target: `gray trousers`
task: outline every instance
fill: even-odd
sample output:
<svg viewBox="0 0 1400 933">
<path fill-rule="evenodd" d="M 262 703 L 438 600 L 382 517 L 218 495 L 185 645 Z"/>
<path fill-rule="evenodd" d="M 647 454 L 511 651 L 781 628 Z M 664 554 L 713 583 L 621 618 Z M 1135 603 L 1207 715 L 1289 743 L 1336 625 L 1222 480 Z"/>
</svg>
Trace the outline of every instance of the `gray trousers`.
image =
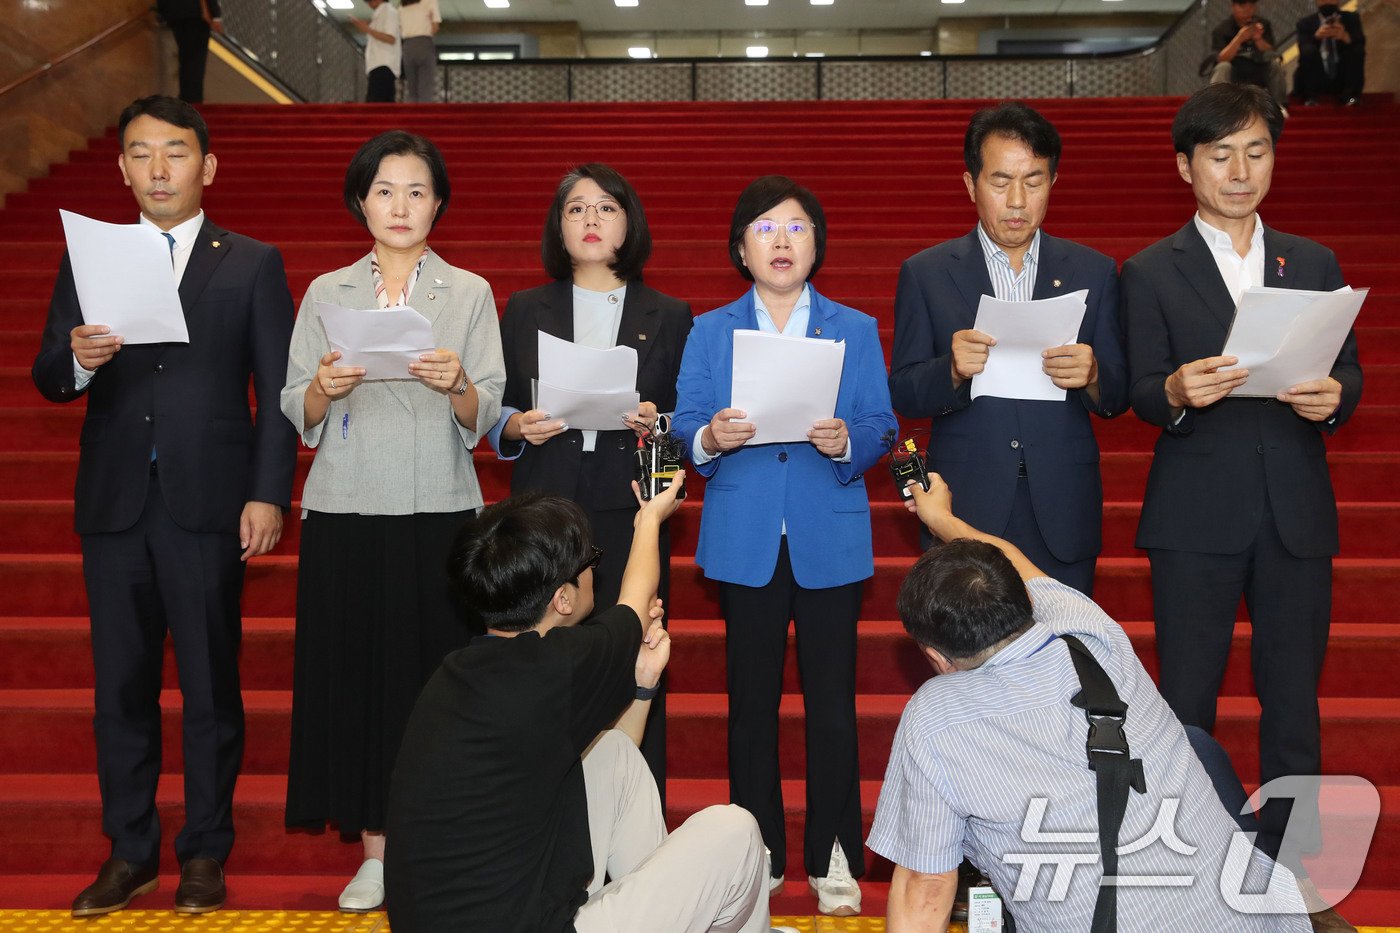
<svg viewBox="0 0 1400 933">
<path fill-rule="evenodd" d="M 712 806 L 694 815 L 668 836 L 654 780 L 644 758 L 630 739 L 619 730 L 608 730 L 584 756 L 583 761 L 595 872 L 588 889 L 589 898 L 574 917 L 576 933 L 704 933 L 768 933 L 770 928 L 765 850 L 756 822 L 747 811 L 734 805 Z"/>
<path fill-rule="evenodd" d="M 1281 62 L 1277 59 L 1269 62 L 1268 75 L 1268 90 L 1280 106 L 1286 106 L 1288 98 L 1285 76 Z M 1209 84 L 1226 83 L 1232 81 L 1232 62 L 1218 62 L 1212 69 Z"/>
<path fill-rule="evenodd" d="M 402 72 L 405 83 L 404 102 L 438 102 L 437 79 L 437 54 L 433 38 L 429 36 L 417 36 L 402 39 Z"/>
</svg>

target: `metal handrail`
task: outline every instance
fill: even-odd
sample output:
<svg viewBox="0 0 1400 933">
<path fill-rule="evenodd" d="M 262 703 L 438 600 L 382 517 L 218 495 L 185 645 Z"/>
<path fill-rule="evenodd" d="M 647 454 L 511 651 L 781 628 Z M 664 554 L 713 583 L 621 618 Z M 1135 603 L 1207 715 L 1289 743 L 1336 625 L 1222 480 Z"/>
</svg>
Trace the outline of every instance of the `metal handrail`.
<svg viewBox="0 0 1400 933">
<path fill-rule="evenodd" d="M 129 16 L 106 28 L 92 37 L 36 66 L 0 88 L 0 97 L 46 74 L 57 66 L 97 45 L 136 22 L 147 17 L 149 10 L 143 10 Z"/>
</svg>

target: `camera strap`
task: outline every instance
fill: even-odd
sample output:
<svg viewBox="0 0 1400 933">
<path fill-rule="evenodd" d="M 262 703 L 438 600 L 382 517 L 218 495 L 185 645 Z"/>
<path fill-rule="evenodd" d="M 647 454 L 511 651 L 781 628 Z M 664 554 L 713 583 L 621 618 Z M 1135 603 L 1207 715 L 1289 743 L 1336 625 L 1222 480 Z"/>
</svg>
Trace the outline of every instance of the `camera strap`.
<svg viewBox="0 0 1400 933">
<path fill-rule="evenodd" d="M 1107 674 L 1085 645 L 1073 635 L 1060 635 L 1068 647 L 1081 689 L 1071 700 L 1074 706 L 1084 709 L 1089 728 L 1086 746 L 1088 765 L 1096 774 L 1099 841 L 1103 874 L 1094 911 L 1091 933 L 1116 933 L 1117 884 L 1106 880 L 1116 879 L 1118 864 L 1118 836 L 1126 811 L 1129 788 L 1145 794 L 1146 788 L 1141 759 L 1133 759 L 1123 728 L 1128 710 Z"/>
</svg>

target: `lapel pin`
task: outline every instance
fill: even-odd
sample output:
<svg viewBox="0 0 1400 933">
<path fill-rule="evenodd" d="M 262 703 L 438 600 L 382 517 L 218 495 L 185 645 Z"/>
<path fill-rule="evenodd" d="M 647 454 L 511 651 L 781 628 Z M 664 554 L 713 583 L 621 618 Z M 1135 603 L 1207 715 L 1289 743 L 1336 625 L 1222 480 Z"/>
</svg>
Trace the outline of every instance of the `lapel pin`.
<svg viewBox="0 0 1400 933">
<path fill-rule="evenodd" d="M 1277 268 L 1277 277 L 1284 277 L 1285 273 L 1286 259 L 1282 256 L 1276 256 Z"/>
<path fill-rule="evenodd" d="M 640 333 L 636 336 L 639 341 L 643 341 L 647 340 L 647 335 L 644 333 Z"/>
<path fill-rule="evenodd" d="M 429 300 L 435 300 L 435 293 L 431 292 L 429 292 L 427 296 Z"/>
<path fill-rule="evenodd" d="M 443 280 L 439 278 L 435 278 L 434 281 L 435 284 L 441 286 L 445 284 Z"/>
<path fill-rule="evenodd" d="M 1059 279 L 1055 279 L 1052 283 L 1053 287 L 1060 288 L 1063 282 Z"/>
<path fill-rule="evenodd" d="M 214 240 L 211 244 L 212 248 L 220 248 L 221 244 L 219 240 Z"/>
<path fill-rule="evenodd" d="M 814 335 L 817 336 L 821 336 L 822 332 L 822 328 L 820 327 L 815 328 Z"/>
</svg>

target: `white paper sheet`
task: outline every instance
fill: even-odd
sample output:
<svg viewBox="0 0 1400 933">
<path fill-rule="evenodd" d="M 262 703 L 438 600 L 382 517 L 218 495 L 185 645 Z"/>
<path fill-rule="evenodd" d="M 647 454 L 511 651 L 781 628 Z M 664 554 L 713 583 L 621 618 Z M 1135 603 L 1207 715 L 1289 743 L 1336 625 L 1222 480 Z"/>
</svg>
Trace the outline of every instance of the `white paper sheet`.
<svg viewBox="0 0 1400 933">
<path fill-rule="evenodd" d="M 535 380 L 533 384 L 534 407 L 549 413 L 551 419 L 563 419 L 570 429 L 591 430 L 621 430 L 626 427 L 622 420 L 624 414 L 636 417 L 641 396 L 634 388 L 612 389 L 603 391 L 570 389 Z"/>
<path fill-rule="evenodd" d="M 1352 290 L 1346 286 L 1334 292 L 1258 287 L 1248 288 L 1241 297 L 1222 354 L 1239 357 L 1238 367 L 1250 370 L 1246 383 L 1232 392 L 1232 396 L 1271 397 L 1292 386 L 1322 378 L 1328 375 L 1368 293 L 1368 289 Z"/>
<path fill-rule="evenodd" d="M 60 213 L 84 323 L 109 325 L 111 334 L 123 336 L 125 345 L 190 342 L 173 270 L 169 243 L 152 227 L 142 224 L 121 225 L 102 222 L 60 209 Z"/>
<path fill-rule="evenodd" d="M 747 444 L 808 442 L 807 434 L 814 422 L 833 418 L 844 361 L 846 342 L 803 337 L 793 337 L 750 330 L 735 330 L 734 337 L 731 407 L 745 411 L 748 422 L 755 425 L 756 434 Z"/>
<path fill-rule="evenodd" d="M 342 355 L 336 365 L 366 368 L 365 381 L 415 378 L 408 369 L 409 363 L 418 361 L 421 355 L 436 350 L 430 322 L 413 308 L 401 305 L 383 309 L 356 310 L 325 302 L 316 301 L 316 312 L 321 321 L 332 349 L 340 351 Z"/>
<path fill-rule="evenodd" d="M 541 379 L 552 386 L 582 392 L 592 391 L 607 392 L 622 390 L 632 391 L 636 384 L 638 357 L 634 347 L 618 346 L 608 349 L 596 349 L 561 339 L 541 331 L 538 335 L 538 371 Z"/>
<path fill-rule="evenodd" d="M 1087 290 L 1080 290 L 1051 298 L 1028 301 L 1003 301 L 987 294 L 981 297 L 973 328 L 997 339 L 997 344 L 990 349 L 984 370 L 971 379 L 971 397 L 992 396 L 1015 399 L 1061 401 L 1067 397 L 1067 390 L 1057 387 L 1043 369 L 1042 351 L 1051 348 L 1076 343 L 1086 308 Z"/>
</svg>

